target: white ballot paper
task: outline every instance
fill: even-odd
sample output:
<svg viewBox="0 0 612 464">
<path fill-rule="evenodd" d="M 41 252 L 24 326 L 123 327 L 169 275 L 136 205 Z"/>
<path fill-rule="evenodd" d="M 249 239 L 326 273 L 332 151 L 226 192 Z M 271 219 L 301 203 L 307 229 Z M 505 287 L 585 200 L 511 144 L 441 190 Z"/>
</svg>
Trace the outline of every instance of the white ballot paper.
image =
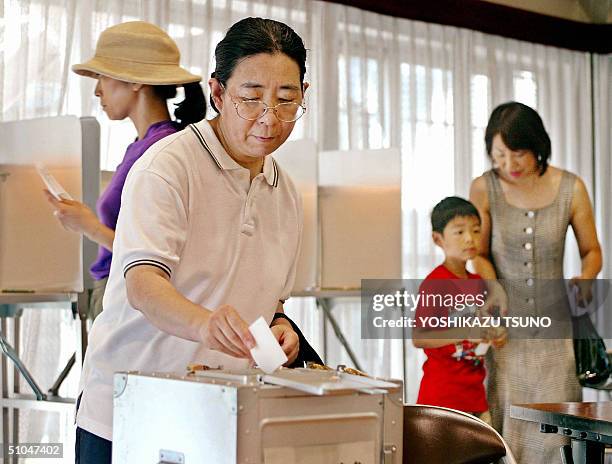
<svg viewBox="0 0 612 464">
<path fill-rule="evenodd" d="M 252 357 L 259 367 L 267 374 L 271 374 L 279 367 L 285 363 L 288 359 L 269 327 L 264 318 L 260 316 L 257 320 L 250 325 L 249 329 L 256 341 L 256 346 L 250 350 Z"/>
<path fill-rule="evenodd" d="M 487 352 L 490 346 L 490 343 L 480 342 L 476 347 L 473 353 L 477 356 L 484 356 Z"/>
<path fill-rule="evenodd" d="M 48 172 L 47 168 L 43 165 L 40 164 L 36 166 L 38 173 L 45 184 L 50 193 L 58 200 L 71 200 L 73 199 L 65 190 L 55 177 Z"/>
</svg>

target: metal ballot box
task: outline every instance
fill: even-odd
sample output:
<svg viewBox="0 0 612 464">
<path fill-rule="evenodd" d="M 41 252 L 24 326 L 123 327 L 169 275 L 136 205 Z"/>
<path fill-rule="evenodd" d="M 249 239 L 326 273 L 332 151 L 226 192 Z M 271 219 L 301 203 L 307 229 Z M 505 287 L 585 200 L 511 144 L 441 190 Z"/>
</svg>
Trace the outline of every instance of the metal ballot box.
<svg viewBox="0 0 612 464">
<path fill-rule="evenodd" d="M 282 368 L 269 376 L 255 369 L 241 371 L 209 370 L 183 376 L 174 374 L 116 373 L 114 384 L 113 464 L 290 464 L 400 464 L 402 460 L 403 407 L 401 382 L 391 382 L 334 371 Z"/>
</svg>

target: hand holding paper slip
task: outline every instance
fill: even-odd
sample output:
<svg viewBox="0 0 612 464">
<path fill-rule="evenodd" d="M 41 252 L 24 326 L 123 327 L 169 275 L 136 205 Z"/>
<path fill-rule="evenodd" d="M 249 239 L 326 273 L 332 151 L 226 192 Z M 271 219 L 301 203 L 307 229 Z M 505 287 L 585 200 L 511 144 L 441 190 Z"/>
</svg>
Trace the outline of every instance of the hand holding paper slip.
<svg viewBox="0 0 612 464">
<path fill-rule="evenodd" d="M 482 342 L 480 342 L 476 347 L 473 353 L 477 356 L 484 356 L 487 352 L 490 346 L 490 343 Z"/>
<path fill-rule="evenodd" d="M 250 350 L 253 359 L 262 370 L 267 374 L 271 374 L 288 360 L 288 359 L 272 332 L 270 328 L 263 317 L 260 317 L 250 325 L 249 329 L 256 342 L 256 346 Z"/>
<path fill-rule="evenodd" d="M 72 200 L 73 198 L 69 195 L 58 181 L 50 174 L 45 166 L 39 163 L 36 167 L 37 171 L 50 193 L 58 200 Z"/>
</svg>

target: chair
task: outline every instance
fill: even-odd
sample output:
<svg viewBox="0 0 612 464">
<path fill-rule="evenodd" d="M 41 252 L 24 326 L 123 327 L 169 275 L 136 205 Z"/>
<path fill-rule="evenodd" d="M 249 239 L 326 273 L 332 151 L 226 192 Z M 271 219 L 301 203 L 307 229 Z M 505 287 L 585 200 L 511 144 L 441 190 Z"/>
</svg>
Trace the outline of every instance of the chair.
<svg viewBox="0 0 612 464">
<path fill-rule="evenodd" d="M 500 459 L 507 464 L 517 464 L 509 448 L 497 431 L 487 424 L 473 416 L 466 413 L 442 407 L 423 405 L 406 405 L 404 409 L 404 417 L 403 464 L 489 464 Z"/>
</svg>

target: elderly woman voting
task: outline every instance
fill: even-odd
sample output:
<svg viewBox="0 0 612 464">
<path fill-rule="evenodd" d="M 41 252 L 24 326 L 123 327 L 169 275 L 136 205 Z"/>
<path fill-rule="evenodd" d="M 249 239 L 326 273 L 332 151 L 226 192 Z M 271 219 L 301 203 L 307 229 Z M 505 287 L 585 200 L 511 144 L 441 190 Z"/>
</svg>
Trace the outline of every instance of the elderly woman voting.
<svg viewBox="0 0 612 464">
<path fill-rule="evenodd" d="M 287 175 L 269 155 L 286 141 L 304 110 L 306 49 L 300 37 L 286 24 L 266 19 L 247 18 L 233 25 L 215 49 L 216 69 L 209 82 L 211 103 L 218 115 L 214 119 L 201 121 L 157 142 L 134 164 L 126 180 L 113 251 L 113 257 L 103 312 L 95 321 L 81 379 L 82 395 L 77 417 L 78 432 L 89 443 L 94 442 L 94 452 L 111 449 L 112 430 L 113 372 L 134 370 L 182 372 L 192 362 L 228 368 L 248 367 L 254 342 L 247 326 L 262 315 L 291 362 L 296 358 L 299 348 L 298 336 L 283 315 L 282 305 L 292 289 L 302 227 L 300 196 Z M 110 458 L 97 461 L 83 455 L 80 462 L 110 462 Z M 84 454 L 90 447 L 81 445 Z"/>
</svg>

